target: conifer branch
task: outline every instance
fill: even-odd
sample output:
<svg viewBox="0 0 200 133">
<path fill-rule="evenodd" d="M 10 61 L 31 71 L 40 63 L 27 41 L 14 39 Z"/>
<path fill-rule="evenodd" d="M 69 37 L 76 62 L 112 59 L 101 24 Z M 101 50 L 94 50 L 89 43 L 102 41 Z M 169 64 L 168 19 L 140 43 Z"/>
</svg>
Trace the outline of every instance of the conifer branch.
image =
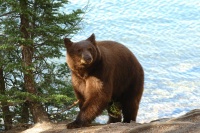
<svg viewBox="0 0 200 133">
<path fill-rule="evenodd" d="M 7 16 L 15 12 L 13 11 L 11 11 L 0 15 L 0 17 Z"/>
</svg>

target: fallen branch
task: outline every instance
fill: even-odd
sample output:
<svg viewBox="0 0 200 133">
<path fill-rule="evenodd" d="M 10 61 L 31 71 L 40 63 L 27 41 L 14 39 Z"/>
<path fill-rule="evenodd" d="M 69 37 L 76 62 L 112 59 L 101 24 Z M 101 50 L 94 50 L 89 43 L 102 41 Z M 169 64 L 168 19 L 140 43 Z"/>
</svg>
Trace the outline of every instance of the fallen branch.
<svg viewBox="0 0 200 133">
<path fill-rule="evenodd" d="M 60 114 L 72 108 L 78 104 L 79 102 L 79 100 L 76 101 L 71 105 L 66 108 L 62 109 L 61 111 L 57 113 L 53 113 L 52 115 L 55 115 Z"/>
</svg>

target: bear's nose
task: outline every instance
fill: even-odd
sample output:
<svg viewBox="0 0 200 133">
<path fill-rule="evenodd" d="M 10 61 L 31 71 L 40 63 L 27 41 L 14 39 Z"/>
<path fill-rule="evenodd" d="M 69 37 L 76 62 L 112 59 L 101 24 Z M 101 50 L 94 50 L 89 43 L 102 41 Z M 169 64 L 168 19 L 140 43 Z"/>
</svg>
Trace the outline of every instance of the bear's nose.
<svg viewBox="0 0 200 133">
<path fill-rule="evenodd" d="M 93 58 L 89 55 L 82 55 L 81 63 L 84 64 L 90 64 L 92 62 Z"/>
<path fill-rule="evenodd" d="M 93 59 L 89 56 L 85 56 L 84 59 L 87 63 L 90 63 L 92 60 Z"/>
</svg>

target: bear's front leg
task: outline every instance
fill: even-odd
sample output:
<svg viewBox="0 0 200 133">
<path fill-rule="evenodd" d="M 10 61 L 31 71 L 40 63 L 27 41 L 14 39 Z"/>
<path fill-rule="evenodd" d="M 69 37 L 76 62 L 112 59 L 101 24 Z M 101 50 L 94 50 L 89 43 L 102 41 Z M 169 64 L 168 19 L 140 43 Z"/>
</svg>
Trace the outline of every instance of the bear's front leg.
<svg viewBox="0 0 200 133">
<path fill-rule="evenodd" d="M 103 110 L 107 107 L 108 103 L 106 99 L 107 98 L 101 97 L 103 96 L 94 95 L 93 97 L 88 99 L 83 103 L 82 108 L 80 108 L 80 111 L 76 119 L 76 120 L 71 123 L 67 124 L 67 127 L 68 129 L 77 128 L 88 126 L 92 121 L 93 120 L 99 115 L 101 114 Z"/>
<path fill-rule="evenodd" d="M 68 124 L 67 123 L 67 128 L 70 129 L 84 127 L 85 127 L 90 123 L 83 122 L 76 120 L 72 122 Z"/>
<path fill-rule="evenodd" d="M 86 82 L 86 87 L 83 95 L 84 99 L 84 100 L 81 106 L 79 114 L 77 116 L 76 120 L 73 122 L 68 124 L 67 127 L 68 128 L 77 128 L 85 126 L 88 126 L 97 116 L 101 114 L 103 110 L 107 107 L 111 97 L 109 92 L 107 91 L 111 89 L 110 88 L 105 86 L 100 80 L 94 77 L 90 77 Z"/>
</svg>

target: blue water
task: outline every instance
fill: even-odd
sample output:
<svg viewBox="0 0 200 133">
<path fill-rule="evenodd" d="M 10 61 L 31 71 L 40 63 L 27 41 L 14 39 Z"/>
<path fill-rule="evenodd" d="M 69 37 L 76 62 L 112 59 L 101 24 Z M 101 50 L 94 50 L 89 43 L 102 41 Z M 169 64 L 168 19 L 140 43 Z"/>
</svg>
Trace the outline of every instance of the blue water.
<svg viewBox="0 0 200 133">
<path fill-rule="evenodd" d="M 155 119 L 167 117 L 176 117 L 189 111 L 196 108 L 200 108 L 200 0 L 114 0 L 110 1 L 106 0 L 80 0 L 71 0 L 71 2 L 66 9 L 70 9 L 83 8 L 87 11 L 84 17 L 82 25 L 82 30 L 72 38 L 73 41 L 77 41 L 88 38 L 94 32 L 97 40 L 112 40 L 120 42 L 127 46 L 136 56 L 143 66 L 145 73 L 145 88 L 137 120 L 139 122 L 148 122 Z M 108 118 L 102 116 L 99 120 L 101 121 Z"/>
</svg>

